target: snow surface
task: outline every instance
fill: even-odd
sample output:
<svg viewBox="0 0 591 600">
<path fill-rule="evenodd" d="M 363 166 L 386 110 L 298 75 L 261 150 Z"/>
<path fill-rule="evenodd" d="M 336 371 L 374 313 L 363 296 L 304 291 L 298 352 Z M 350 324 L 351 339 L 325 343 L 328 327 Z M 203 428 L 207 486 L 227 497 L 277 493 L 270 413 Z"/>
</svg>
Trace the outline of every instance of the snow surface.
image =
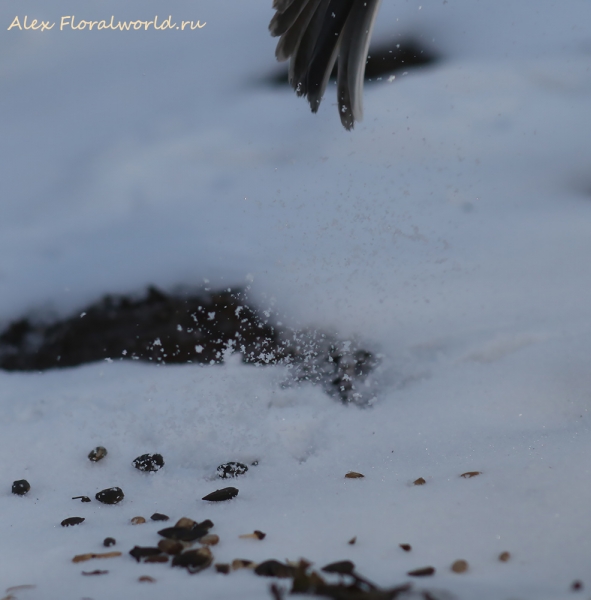
<svg viewBox="0 0 591 600">
<path fill-rule="evenodd" d="M 406 571 L 431 564 L 438 572 L 419 586 L 450 592 L 459 599 L 538 600 L 589 596 L 591 585 L 590 457 L 591 343 L 591 4 L 586 0 L 445 0 L 438 2 L 384 0 L 374 40 L 393 43 L 412 35 L 443 57 L 435 66 L 365 86 L 365 120 L 350 134 L 341 129 L 330 87 L 317 116 L 287 88 L 270 87 L 264 79 L 278 72 L 268 31 L 271 1 L 237 0 L 92 2 L 8 0 L 0 6 L 1 157 L 0 198 L 0 320 L 4 323 L 35 310 L 68 314 L 107 293 L 138 292 L 151 283 L 168 290 L 178 285 L 249 286 L 251 298 L 289 326 L 319 328 L 358 338 L 383 356 L 378 399 L 369 410 L 342 406 L 312 386 L 282 389 L 282 367 L 253 368 L 232 356 L 225 366 L 156 366 L 116 361 L 39 374 L 0 373 L 1 535 L 0 590 L 28 583 L 37 587 L 11 592 L 18 599 L 194 598 L 267 598 L 269 581 L 245 571 L 223 576 L 210 569 L 197 575 L 158 564 L 137 564 L 126 552 L 134 545 L 154 545 L 160 524 L 130 525 L 130 517 L 155 513 L 212 520 L 222 542 L 213 550 L 217 561 L 309 558 L 317 565 L 350 558 L 362 574 L 384 587 L 408 581 Z M 71 13 L 82 19 L 168 17 L 206 21 L 205 28 L 190 32 L 6 31 L 15 15 L 55 21 Z M 200 497 L 227 484 L 215 478 L 216 466 L 228 460 L 260 463 L 234 484 L 241 490 L 236 500 L 211 506 Z M 73 555 L 101 551 L 105 536 L 115 536 L 122 558 L 73 565 Z M 126 499 L 115 507 L 69 500 L 118 484 Z M 146 452 L 162 452 L 167 465 L 151 476 L 133 470 L 131 460 Z M 85 457 L 99 443 L 110 451 L 103 463 L 91 464 Z M 11 495 L 11 481 L 24 478 L 32 484 L 28 496 Z M 458 557 L 469 561 L 470 571 L 459 576 L 448 569 Z M 70 515 L 87 518 L 80 526 L 63 528 L 58 524 Z M 263 542 L 238 538 L 256 528 L 268 534 Z M 108 576 L 83 577 L 81 570 L 108 569 Z M 362 480 L 343 479 L 350 469 L 366 475 Z M 569 591 L 575 578 L 587 585 L 582 592 Z M 477 478 L 461 479 L 461 472 L 483 471 Z M 152 575 L 157 583 L 138 583 L 139 575 Z M 496 560 L 501 551 L 512 552 L 508 563 Z"/>
</svg>

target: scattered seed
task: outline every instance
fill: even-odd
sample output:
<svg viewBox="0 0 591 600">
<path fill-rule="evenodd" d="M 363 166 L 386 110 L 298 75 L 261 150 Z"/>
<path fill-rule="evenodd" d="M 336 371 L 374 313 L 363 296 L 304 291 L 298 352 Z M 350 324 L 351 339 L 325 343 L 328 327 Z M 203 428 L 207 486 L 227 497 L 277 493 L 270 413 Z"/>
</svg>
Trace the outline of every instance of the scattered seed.
<svg viewBox="0 0 591 600">
<path fill-rule="evenodd" d="M 87 496 L 78 496 L 76 497 L 72 497 L 72 499 L 79 499 L 82 501 L 80 502 L 86 503 L 91 502 L 91 499 Z"/>
<path fill-rule="evenodd" d="M 169 558 L 169 556 L 165 554 L 158 554 L 160 555 L 155 555 L 146 557 L 143 562 L 146 563 L 164 563 L 168 562 Z"/>
<path fill-rule="evenodd" d="M 501 553 L 498 558 L 500 562 L 506 562 L 510 560 L 511 556 L 509 552 L 505 551 Z"/>
<path fill-rule="evenodd" d="M 167 515 L 159 513 L 155 513 L 149 518 L 154 521 L 168 521 L 169 519 L 169 517 Z"/>
<path fill-rule="evenodd" d="M 100 502 L 106 504 L 117 504 L 124 498 L 124 494 L 120 487 L 113 487 L 111 488 L 105 489 L 97 493 L 94 497 Z"/>
<path fill-rule="evenodd" d="M 158 531 L 159 535 L 168 539 L 179 541 L 190 542 L 195 541 L 207 535 L 210 527 L 206 527 L 201 524 L 196 524 L 192 529 L 188 529 L 180 527 L 171 527 Z"/>
<path fill-rule="evenodd" d="M 435 572 L 435 568 L 428 566 L 430 567 L 426 567 L 414 570 L 407 573 L 408 576 L 418 577 L 429 576 L 433 575 Z"/>
<path fill-rule="evenodd" d="M 135 468 L 141 471 L 146 472 L 154 472 L 160 470 L 164 465 L 164 460 L 161 454 L 155 453 L 157 454 L 145 454 L 138 457 L 134 459 L 133 464 Z"/>
<path fill-rule="evenodd" d="M 208 534 L 198 539 L 199 543 L 208 546 L 213 546 L 218 544 L 219 542 L 219 536 L 215 534 Z"/>
<path fill-rule="evenodd" d="M 106 570 L 93 570 L 95 571 L 88 572 L 82 571 L 82 575 L 87 576 L 102 575 L 107 574 L 110 572 Z"/>
<path fill-rule="evenodd" d="M 411 545 L 406 543 L 401 543 L 403 544 L 399 544 L 399 547 L 406 552 L 410 552 L 412 549 Z"/>
<path fill-rule="evenodd" d="M 107 449 L 101 446 L 98 446 L 95 448 L 89 453 L 88 458 L 90 461 L 95 462 L 99 461 L 104 458 L 107 454 Z"/>
<path fill-rule="evenodd" d="M 240 535 L 239 538 L 246 539 L 254 539 L 263 540 L 266 536 L 266 534 L 261 531 L 257 530 L 256 529 L 253 533 Z"/>
<path fill-rule="evenodd" d="M 273 559 L 260 563 L 254 570 L 255 573 L 260 576 L 271 577 L 286 578 L 293 577 L 295 574 L 296 568 Z"/>
<path fill-rule="evenodd" d="M 347 473 L 346 472 L 345 478 L 364 478 L 364 475 L 360 473 L 351 471 Z"/>
<path fill-rule="evenodd" d="M 146 521 L 144 517 L 140 516 L 136 516 L 131 519 L 131 524 L 133 525 L 144 524 Z"/>
<path fill-rule="evenodd" d="M 141 559 L 161 554 L 162 552 L 160 548 L 156 547 L 146 547 L 134 546 L 134 548 L 128 552 L 129 554 L 136 559 L 137 562 L 140 562 Z"/>
<path fill-rule="evenodd" d="M 205 569 L 210 566 L 213 560 L 213 557 L 210 550 L 206 547 L 193 550 L 188 550 L 179 555 L 174 556 L 172 562 L 172 566 L 186 567 L 189 573 L 193 574 Z"/>
<path fill-rule="evenodd" d="M 579 580 L 575 580 L 571 585 L 571 590 L 575 591 L 579 591 L 583 589 L 583 583 Z"/>
<path fill-rule="evenodd" d="M 218 563 L 214 565 L 216 570 L 216 572 L 224 574 L 229 574 L 230 570 L 230 565 L 226 563 Z"/>
<path fill-rule="evenodd" d="M 481 472 L 477 471 L 469 471 L 471 472 L 466 472 L 460 475 L 460 477 L 465 478 L 471 478 L 477 476 L 481 474 Z"/>
<path fill-rule="evenodd" d="M 347 574 L 348 575 L 352 574 L 353 570 L 356 568 L 353 562 L 346 560 L 340 561 L 328 564 L 320 569 L 323 571 L 329 573 Z"/>
<path fill-rule="evenodd" d="M 27 494 L 30 490 L 30 486 L 29 482 L 23 479 L 24 480 L 18 480 L 13 482 L 12 487 L 12 493 L 21 496 Z"/>
<path fill-rule="evenodd" d="M 456 573 L 463 573 L 467 571 L 468 569 L 468 565 L 467 561 L 460 559 L 461 560 L 456 560 L 451 566 L 451 570 Z"/>
<path fill-rule="evenodd" d="M 144 576 L 140 576 L 138 579 L 139 582 L 148 582 L 153 583 L 157 581 L 153 578 L 153 577 L 145 575 Z"/>
<path fill-rule="evenodd" d="M 250 568 L 253 569 L 257 566 L 255 562 L 245 559 L 235 559 L 232 563 L 232 569 L 235 570 Z"/>
<path fill-rule="evenodd" d="M 349 540 L 348 543 L 350 545 L 354 545 L 356 543 L 357 537 L 355 536 Z"/>
<path fill-rule="evenodd" d="M 112 558 L 116 557 L 121 556 L 122 552 L 112 551 L 113 552 L 101 553 L 89 553 L 80 555 L 76 555 L 71 561 L 75 563 L 87 561 L 91 559 L 98 558 Z"/>
<path fill-rule="evenodd" d="M 84 522 L 85 518 L 79 517 L 71 517 L 65 519 L 61 522 L 61 526 L 64 527 L 72 526 L 80 524 Z"/>
<path fill-rule="evenodd" d="M 237 477 L 244 474 L 248 471 L 248 467 L 242 463 L 236 462 L 229 462 L 219 465 L 217 468 L 217 472 L 219 477 L 223 479 Z"/>
<path fill-rule="evenodd" d="M 239 490 L 233 487 L 229 487 L 217 490 L 209 494 L 202 498 L 202 499 L 206 501 L 215 502 L 224 501 L 232 499 L 238 495 Z"/>
<path fill-rule="evenodd" d="M 103 546 L 108 547 L 112 546 L 116 544 L 116 540 L 115 539 L 111 537 L 106 537 L 103 542 Z"/>
<path fill-rule="evenodd" d="M 163 552 L 170 555 L 174 555 L 179 554 L 183 551 L 184 547 L 181 542 L 169 539 L 163 539 L 158 542 L 158 548 Z"/>
<path fill-rule="evenodd" d="M 196 526 L 196 522 L 188 518 L 184 517 L 180 518 L 175 525 L 176 529 L 177 528 L 191 529 Z"/>
<path fill-rule="evenodd" d="M 12 586 L 6 589 L 6 593 L 12 594 L 11 593 L 13 592 L 30 589 L 35 589 L 37 585 L 31 584 L 21 584 L 23 585 Z"/>
<path fill-rule="evenodd" d="M 421 477 L 417 479 L 413 482 L 414 484 L 415 485 L 422 485 L 426 484 L 426 480 L 423 478 Z"/>
</svg>

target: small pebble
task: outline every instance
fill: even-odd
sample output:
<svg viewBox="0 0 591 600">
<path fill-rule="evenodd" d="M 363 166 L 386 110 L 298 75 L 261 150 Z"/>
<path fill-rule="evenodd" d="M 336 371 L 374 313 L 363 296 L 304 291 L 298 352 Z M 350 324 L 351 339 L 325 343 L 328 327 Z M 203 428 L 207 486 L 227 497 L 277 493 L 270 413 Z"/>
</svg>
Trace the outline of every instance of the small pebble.
<svg viewBox="0 0 591 600">
<path fill-rule="evenodd" d="M 451 570 L 456 573 L 463 573 L 467 571 L 468 569 L 468 565 L 467 561 L 463 560 L 459 559 L 461 560 L 456 560 L 451 566 Z"/>
<path fill-rule="evenodd" d="M 154 521 L 168 521 L 169 519 L 169 517 L 167 515 L 159 513 L 155 513 L 149 518 Z"/>
<path fill-rule="evenodd" d="M 216 565 L 215 563 L 215 568 L 218 573 L 227 574 L 229 574 L 230 570 L 230 565 L 226 563 L 217 563 Z"/>
<path fill-rule="evenodd" d="M 107 449 L 101 446 L 98 446 L 95 448 L 89 453 L 88 458 L 90 461 L 95 462 L 99 461 L 104 458 L 107 454 Z"/>
<path fill-rule="evenodd" d="M 230 462 L 217 466 L 217 472 L 219 477 L 224 479 L 237 477 L 244 474 L 248 471 L 248 467 L 242 463 L 236 462 Z"/>
<path fill-rule="evenodd" d="M 61 522 L 61 526 L 64 527 L 72 526 L 80 524 L 84 522 L 85 518 L 79 517 L 71 517 L 65 519 Z"/>
<path fill-rule="evenodd" d="M 414 484 L 415 485 L 422 485 L 426 484 L 426 480 L 423 478 L 421 477 L 417 479 L 413 482 Z"/>
<path fill-rule="evenodd" d="M 103 546 L 108 547 L 110 547 L 116 544 L 116 540 L 115 539 L 111 537 L 106 537 L 103 542 Z"/>
<path fill-rule="evenodd" d="M 160 470 L 164 465 L 164 460 L 161 454 L 155 453 L 157 454 L 145 454 L 138 457 L 134 459 L 133 464 L 135 468 L 141 471 L 146 472 L 154 472 Z"/>
<path fill-rule="evenodd" d="M 72 499 L 80 499 L 82 503 L 87 503 L 91 502 L 91 499 L 87 496 L 78 496 L 76 497 L 72 497 Z"/>
<path fill-rule="evenodd" d="M 153 577 L 145 575 L 144 576 L 140 576 L 138 579 L 139 582 L 148 582 L 153 583 L 157 581 L 153 578 Z"/>
<path fill-rule="evenodd" d="M 233 487 L 227 487 L 213 492 L 209 494 L 202 498 L 202 499 L 206 501 L 215 502 L 224 501 L 232 499 L 238 495 L 239 490 Z"/>
<path fill-rule="evenodd" d="M 429 576 L 433 575 L 435 572 L 435 568 L 428 566 L 430 567 L 426 567 L 414 570 L 407 573 L 408 576 L 418 577 Z"/>
<path fill-rule="evenodd" d="M 364 475 L 360 473 L 351 471 L 347 473 L 346 472 L 345 478 L 364 478 Z"/>
<path fill-rule="evenodd" d="M 140 516 L 136 516 L 131 519 L 131 524 L 134 525 L 142 524 L 146 523 L 146 519 L 144 517 Z"/>
<path fill-rule="evenodd" d="M 12 493 L 18 495 L 23 495 L 27 494 L 30 490 L 30 486 L 29 482 L 23 479 L 24 480 L 18 480 L 13 482 L 12 487 Z"/>
<path fill-rule="evenodd" d="M 97 493 L 94 497 L 100 502 L 106 504 L 117 504 L 124 498 L 124 494 L 120 487 L 113 487 L 111 488 L 105 489 Z"/>
<path fill-rule="evenodd" d="M 477 476 L 481 474 L 481 472 L 477 471 L 469 471 L 471 472 L 466 472 L 460 475 L 460 477 L 465 478 L 471 478 Z"/>
<path fill-rule="evenodd" d="M 399 544 L 399 547 L 406 552 L 410 552 L 412 549 L 411 545 L 410 544 L 402 543 L 404 544 Z"/>
<path fill-rule="evenodd" d="M 511 556 L 509 552 L 505 551 L 501 553 L 498 558 L 500 562 L 506 562 L 510 560 Z"/>
</svg>

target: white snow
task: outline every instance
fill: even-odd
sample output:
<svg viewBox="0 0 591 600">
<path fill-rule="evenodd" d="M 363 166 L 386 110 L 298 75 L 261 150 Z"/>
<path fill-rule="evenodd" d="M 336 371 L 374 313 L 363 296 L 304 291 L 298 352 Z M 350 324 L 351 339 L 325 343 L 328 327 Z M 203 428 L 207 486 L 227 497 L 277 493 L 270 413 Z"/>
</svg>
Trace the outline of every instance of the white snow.
<svg viewBox="0 0 591 600">
<path fill-rule="evenodd" d="M 450 592 L 460 600 L 588 598 L 591 585 L 591 414 L 591 4 L 585 0 L 445 0 L 438 2 L 384 0 L 373 38 L 394 44 L 412 34 L 443 57 L 432 67 L 365 86 L 365 120 L 350 134 L 341 128 L 331 86 L 317 115 L 289 89 L 269 86 L 263 79 L 278 72 L 268 28 L 271 0 L 140 1 L 80 3 L 69 0 L 8 2 L 0 5 L 0 115 L 2 134 L 0 197 L 0 324 L 30 313 L 80 314 L 104 293 L 139 292 L 151 283 L 167 290 L 179 285 L 250 286 L 250 298 L 286 325 L 336 331 L 343 341 L 355 338 L 382 355 L 378 397 L 371 409 L 346 408 L 309 384 L 283 390 L 284 367 L 249 367 L 232 355 L 223 366 L 158 366 L 118 360 L 40 374 L 0 372 L 0 523 L 0 596 L 13 585 L 36 585 L 11 592 L 18 599 L 194 598 L 265 599 L 270 581 L 245 571 L 219 575 L 213 569 L 194 575 L 159 564 L 138 564 L 126 553 L 135 545 L 155 545 L 161 524 L 130 525 L 131 517 L 157 512 L 213 521 L 221 542 L 213 550 L 216 561 L 308 558 L 320 567 L 337 559 L 353 559 L 360 573 L 384 587 L 406 582 L 409 569 L 433 565 L 437 573 L 417 586 Z M 198 19 L 207 26 L 193 31 L 58 31 L 61 16 L 107 20 L 113 13 L 117 19 Z M 117 507 L 69 499 L 119 485 L 126 497 Z M 116 537 L 120 558 L 72 564 L 73 555 L 101 551 L 106 536 Z M 216 466 L 230 460 L 260 464 L 230 483 L 216 479 Z M 58 22 L 51 32 L 6 30 L 16 15 Z M 152 451 L 164 455 L 165 468 L 151 475 L 136 472 L 130 461 Z M 227 484 L 240 488 L 237 499 L 214 506 L 200 498 Z M 32 484 L 27 497 L 11 495 L 12 481 L 25 478 Z M 85 456 L 98 444 L 108 448 L 108 457 L 94 465 Z M 458 557 L 469 561 L 468 573 L 453 574 L 449 567 Z M 268 534 L 262 542 L 237 537 L 256 528 Z M 62 529 L 59 522 L 70 516 L 86 517 L 83 524 Z M 582 593 L 569 590 L 575 578 L 586 584 Z M 80 571 L 109 570 L 108 575 L 84 577 Z M 344 479 L 350 470 L 365 474 L 363 480 Z M 506 564 L 496 560 L 502 550 L 513 556 Z M 152 575 L 156 583 L 138 583 L 140 575 Z M 465 471 L 482 471 L 476 478 L 459 478 Z"/>
</svg>

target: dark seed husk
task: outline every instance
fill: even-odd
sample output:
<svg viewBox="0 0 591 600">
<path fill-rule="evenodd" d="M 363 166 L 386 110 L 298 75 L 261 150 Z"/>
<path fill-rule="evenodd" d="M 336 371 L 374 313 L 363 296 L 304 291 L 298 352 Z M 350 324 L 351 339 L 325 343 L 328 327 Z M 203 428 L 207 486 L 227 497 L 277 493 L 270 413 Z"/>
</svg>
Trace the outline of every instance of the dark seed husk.
<svg viewBox="0 0 591 600">
<path fill-rule="evenodd" d="M 510 560 L 511 556 L 509 552 L 505 551 L 501 553 L 500 554 L 498 558 L 500 562 L 506 562 Z"/>
<path fill-rule="evenodd" d="M 426 567 L 414 570 L 407 573 L 407 575 L 415 577 L 430 576 L 434 574 L 435 572 L 435 568 L 428 566 L 430 567 Z"/>
<path fill-rule="evenodd" d="M 224 479 L 236 477 L 244 474 L 248 471 L 248 467 L 242 463 L 236 462 L 229 462 L 219 465 L 217 468 L 217 472 L 219 477 Z"/>
<path fill-rule="evenodd" d="M 273 559 L 260 563 L 254 570 L 255 573 L 260 576 L 286 578 L 294 577 L 297 570 L 293 567 Z"/>
<path fill-rule="evenodd" d="M 345 478 L 355 479 L 360 478 L 364 478 L 364 475 L 358 472 L 356 472 L 350 471 L 345 474 Z"/>
<path fill-rule="evenodd" d="M 12 487 L 12 493 L 18 495 L 24 495 L 30 491 L 30 486 L 29 482 L 23 479 L 24 480 L 18 480 L 13 482 Z"/>
<path fill-rule="evenodd" d="M 112 546 L 116 544 L 116 540 L 115 539 L 111 537 L 106 537 L 103 542 L 103 546 L 108 547 Z"/>
<path fill-rule="evenodd" d="M 149 518 L 154 521 L 168 521 L 169 519 L 169 517 L 167 515 L 159 513 L 155 513 Z"/>
<path fill-rule="evenodd" d="M 106 504 L 117 504 L 124 498 L 124 494 L 120 487 L 113 487 L 111 488 L 105 489 L 97 493 L 94 497 L 100 502 Z"/>
<path fill-rule="evenodd" d="M 172 565 L 186 568 L 192 574 L 196 573 L 209 567 L 213 560 L 213 556 L 208 548 L 200 548 L 195 550 L 189 550 L 179 555 L 175 556 L 172 561 Z"/>
<path fill-rule="evenodd" d="M 169 539 L 163 539 L 158 542 L 158 548 L 163 552 L 170 555 L 176 555 L 182 553 L 184 547 L 181 542 Z"/>
<path fill-rule="evenodd" d="M 95 448 L 89 453 L 88 458 L 91 462 L 96 462 L 102 459 L 107 455 L 107 449 L 101 446 L 98 446 Z"/>
<path fill-rule="evenodd" d="M 473 471 L 469 472 L 466 472 L 460 475 L 460 477 L 465 478 L 471 478 L 479 475 L 482 474 L 481 472 L 477 471 Z"/>
<path fill-rule="evenodd" d="M 238 495 L 239 491 L 237 488 L 231 487 L 227 487 L 213 492 L 209 494 L 202 498 L 202 499 L 206 501 L 215 502 L 224 501 L 232 499 Z"/>
<path fill-rule="evenodd" d="M 147 582 L 154 583 L 156 580 L 150 576 L 144 575 L 145 576 L 140 576 L 138 579 L 139 582 Z"/>
<path fill-rule="evenodd" d="M 331 563 L 321 568 L 321 570 L 328 573 L 332 573 L 345 574 L 350 575 L 356 567 L 353 562 L 346 560 Z"/>
<path fill-rule="evenodd" d="M 157 454 L 145 454 L 138 457 L 134 459 L 133 464 L 135 468 L 141 471 L 146 472 L 154 472 L 160 470 L 164 465 L 164 460 L 161 454 L 155 453 Z"/>
<path fill-rule="evenodd" d="M 356 543 L 357 539 L 357 537 L 355 536 L 349 540 L 348 543 L 350 545 L 354 545 Z"/>
<path fill-rule="evenodd" d="M 82 501 L 80 502 L 87 503 L 91 502 L 91 499 L 87 496 L 78 496 L 76 497 L 72 497 L 72 499 L 78 499 Z"/>
<path fill-rule="evenodd" d="M 575 580 L 571 585 L 571 590 L 575 591 L 579 591 L 583 589 L 584 586 L 581 580 Z"/>
<path fill-rule="evenodd" d="M 414 484 L 415 485 L 422 485 L 426 484 L 426 480 L 423 478 L 421 477 L 417 479 L 413 482 Z"/>
<path fill-rule="evenodd" d="M 87 576 L 102 575 L 110 573 L 106 570 L 93 570 L 95 571 L 88 572 L 82 571 L 82 575 Z"/>
<path fill-rule="evenodd" d="M 227 574 L 229 574 L 230 570 L 230 565 L 226 563 L 217 563 L 219 564 L 215 564 L 215 568 L 218 573 Z"/>
<path fill-rule="evenodd" d="M 159 535 L 171 540 L 188 542 L 195 541 L 208 534 L 209 528 L 197 523 L 197 525 L 191 529 L 188 529 L 180 527 L 171 527 L 158 531 Z"/>
<path fill-rule="evenodd" d="M 146 547 L 134 546 L 134 548 L 128 552 L 129 554 L 136 559 L 137 562 L 140 562 L 140 559 L 161 554 L 162 552 L 160 548 L 154 547 Z"/>
<path fill-rule="evenodd" d="M 84 522 L 85 518 L 79 517 L 72 517 L 64 519 L 61 523 L 61 527 L 65 527 L 77 525 L 83 522 Z"/>
<path fill-rule="evenodd" d="M 411 545 L 410 544 L 402 543 L 403 544 L 399 544 L 399 547 L 406 552 L 410 552 L 412 549 Z"/>
</svg>

